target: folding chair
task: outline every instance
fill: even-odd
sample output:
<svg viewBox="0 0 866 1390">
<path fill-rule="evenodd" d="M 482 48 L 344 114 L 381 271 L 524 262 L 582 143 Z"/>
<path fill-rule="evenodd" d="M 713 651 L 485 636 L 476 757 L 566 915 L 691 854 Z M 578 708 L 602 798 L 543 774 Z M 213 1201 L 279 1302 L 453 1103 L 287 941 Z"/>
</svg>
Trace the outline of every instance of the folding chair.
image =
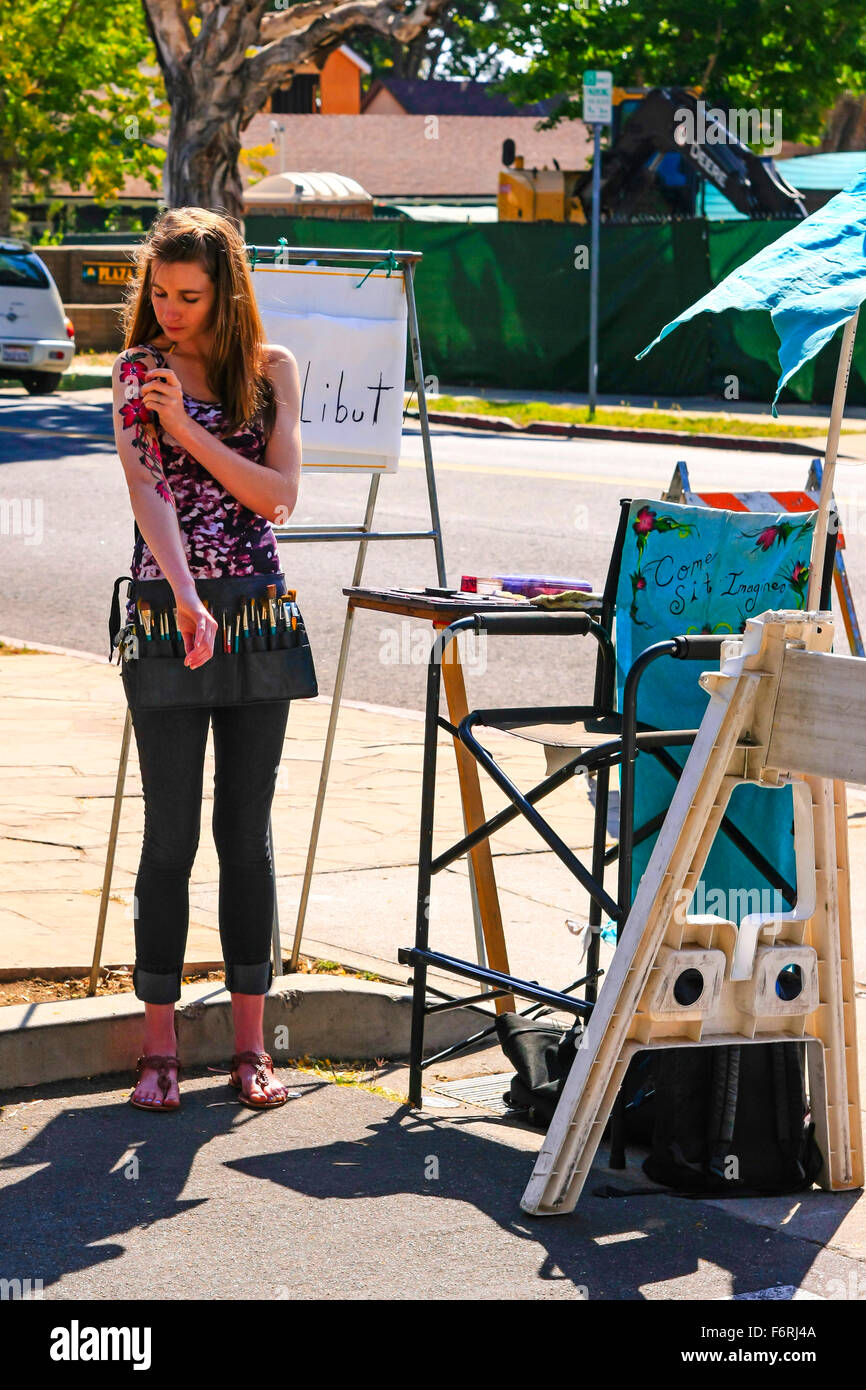
<svg viewBox="0 0 866 1390">
<path fill-rule="evenodd" d="M 663 655 L 716 667 L 725 633 L 677 633 L 674 615 L 669 636 L 644 648 L 624 670 L 612 637 L 628 651 L 629 614 L 617 609 L 627 535 L 645 509 L 653 510 L 657 503 L 623 499 L 599 619 L 575 613 L 475 614 L 458 620 L 436 635 L 428 665 L 421 806 L 415 945 L 398 949 L 398 961 L 413 967 L 413 1003 L 410 1054 L 410 1105 L 420 1107 L 423 1070 L 477 1043 L 496 1031 L 493 1023 L 429 1058 L 422 1056 L 426 1015 L 461 1007 L 490 1019 L 485 1005 L 507 993 L 535 1001 L 525 1013 L 553 1009 L 586 1019 L 597 997 L 602 911 L 620 928 L 632 900 L 632 863 L 635 847 L 654 837 L 667 806 L 634 828 L 635 766 L 638 753 L 648 752 L 671 774 L 672 788 L 681 771 L 670 750 L 692 746 L 700 719 L 690 728 L 672 729 L 637 721 L 637 694 L 646 671 Z M 521 814 L 590 895 L 586 973 L 563 988 L 550 987 L 429 949 L 429 908 L 432 877 Z M 439 713 L 441 664 L 446 645 L 466 629 L 498 636 L 561 635 L 592 636 L 597 654 L 592 705 L 474 709 L 456 727 Z M 432 852 L 438 729 L 458 738 L 512 803 L 436 856 Z M 591 863 L 587 868 L 540 813 L 536 805 L 577 773 L 595 773 L 597 784 Z M 548 774 L 527 793 L 518 788 L 477 738 L 482 727 L 503 731 L 544 746 Z M 731 842 L 793 904 L 796 891 L 727 816 L 720 827 Z M 608 852 L 606 842 L 610 768 L 621 766 L 620 845 Z M 457 998 L 427 985 L 429 967 L 486 985 L 486 992 Z M 762 535 L 787 520 L 785 515 L 725 513 L 734 528 L 746 526 Z M 702 508 L 672 504 L 665 509 L 682 527 L 695 526 L 713 514 Z M 828 606 L 836 536 L 831 526 L 823 569 L 821 607 Z M 618 885 L 615 899 L 604 887 L 604 868 L 618 857 Z M 795 606 L 797 594 L 775 595 L 772 607 Z M 808 530 L 815 523 L 813 513 L 795 519 Z M 615 708 L 618 685 L 622 709 Z M 584 998 L 573 995 L 582 986 Z"/>
</svg>

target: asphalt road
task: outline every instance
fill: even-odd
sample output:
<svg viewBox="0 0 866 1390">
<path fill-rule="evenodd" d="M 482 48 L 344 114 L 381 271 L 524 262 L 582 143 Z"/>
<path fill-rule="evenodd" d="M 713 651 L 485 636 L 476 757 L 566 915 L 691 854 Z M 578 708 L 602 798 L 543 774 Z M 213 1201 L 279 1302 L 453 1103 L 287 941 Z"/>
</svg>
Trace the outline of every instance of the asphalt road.
<svg viewBox="0 0 866 1390">
<path fill-rule="evenodd" d="M 686 456 L 695 489 L 799 488 L 804 484 L 808 460 L 788 455 L 485 434 L 435 425 L 433 443 L 448 581 L 458 584 L 462 574 L 513 571 L 587 578 L 599 588 L 605 577 L 621 496 L 657 498 L 669 482 L 677 459 Z M 113 446 L 110 393 L 104 389 L 32 399 L 10 382 L 0 392 L 0 633 L 108 655 L 107 624 L 112 582 L 129 569 L 133 540 L 133 516 L 120 464 Z M 590 662 L 578 639 L 545 638 L 542 645 L 511 637 L 466 652 L 468 692 L 484 705 L 534 701 L 562 703 L 589 695 Z M 422 709 L 430 627 L 362 611 L 355 619 L 344 698 L 400 707 Z M 287 582 L 297 589 L 316 658 L 321 694 L 331 694 L 346 609 L 342 588 L 351 581 L 356 552 L 355 543 L 281 543 Z M 401 470 L 381 479 L 376 520 L 381 529 L 425 528 L 429 523 L 420 433 L 416 422 L 407 422 Z M 292 524 L 357 523 L 362 520 L 369 479 L 306 473 Z M 370 543 L 363 579 L 371 585 L 436 584 L 434 549 L 429 540 Z M 848 543 L 846 556 L 854 594 L 866 592 L 866 480 L 859 465 L 840 464 L 836 485 Z"/>
<path fill-rule="evenodd" d="M 283 1109 L 259 1116 L 238 1106 L 224 1079 L 192 1065 L 182 1078 L 182 1113 L 164 1120 L 128 1107 L 129 1076 L 104 1077 L 0 1093 L 6 1109 L 0 1135 L 0 1277 L 41 1282 L 44 1300 L 67 1300 L 70 1316 L 98 1320 L 101 1310 L 83 1300 L 167 1300 L 156 1317 L 138 1312 L 135 1322 L 154 1326 L 154 1349 L 166 1364 L 165 1316 L 173 1300 L 477 1300 L 590 1301 L 592 1323 L 583 1322 L 580 1356 L 612 1354 L 613 1345 L 597 1336 L 600 1301 L 686 1302 L 677 1319 L 646 1323 L 616 1348 L 618 1368 L 641 1373 L 649 1356 L 660 1369 L 681 1364 L 679 1351 L 724 1345 L 701 1336 L 701 1327 L 735 1315 L 740 1326 L 757 1324 L 764 1310 L 754 1299 L 784 1302 L 770 1313 L 784 1326 L 818 1325 L 817 1337 L 744 1339 L 745 1347 L 816 1353 L 818 1367 L 829 1364 L 836 1336 L 854 1335 L 851 1314 L 829 1319 L 826 1302 L 864 1297 L 864 1263 L 840 1247 L 838 1230 L 856 1195 L 839 1192 L 820 1220 L 811 1222 L 797 1197 L 705 1202 L 663 1194 L 625 1196 L 646 1181 L 636 1166 L 627 1174 L 597 1165 L 574 1213 L 536 1219 L 521 1212 L 518 1202 L 535 1160 L 540 1132 L 468 1106 L 444 1120 L 429 1112 L 411 1112 L 391 1098 L 280 1067 L 280 1078 L 302 1094 Z M 725 1299 L 750 1301 L 748 1313 L 735 1305 L 708 1306 Z M 265 1351 L 277 1359 L 285 1350 L 277 1340 Z"/>
</svg>

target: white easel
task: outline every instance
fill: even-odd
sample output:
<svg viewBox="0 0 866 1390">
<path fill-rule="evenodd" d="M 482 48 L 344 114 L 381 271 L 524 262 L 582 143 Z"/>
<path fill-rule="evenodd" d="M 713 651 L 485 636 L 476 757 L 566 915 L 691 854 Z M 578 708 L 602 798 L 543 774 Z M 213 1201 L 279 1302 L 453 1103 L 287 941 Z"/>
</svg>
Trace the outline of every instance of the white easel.
<svg viewBox="0 0 866 1390">
<path fill-rule="evenodd" d="M 360 524 L 275 528 L 276 540 L 290 542 L 359 540 L 358 549 L 350 585 L 360 585 L 369 541 L 426 539 L 434 542 L 438 584 L 447 585 L 438 503 L 432 455 L 414 287 L 414 267 L 422 258 L 421 252 L 364 250 L 340 248 L 255 247 L 247 248 L 253 253 L 253 271 L 260 255 L 271 255 L 276 263 L 288 266 L 291 260 L 325 262 L 352 261 L 373 267 L 402 268 L 405 289 L 410 348 L 418 405 L 431 523 L 429 530 L 376 531 L 372 527 L 382 468 L 372 471 L 363 520 Z M 353 605 L 347 605 L 303 882 L 289 969 L 297 969 L 303 925 L 307 908 L 345 675 L 354 614 Z M 275 904 L 274 942 L 275 974 L 281 971 L 281 952 Z M 473 909 L 477 916 L 477 905 L 473 880 L 472 887 Z"/>
</svg>

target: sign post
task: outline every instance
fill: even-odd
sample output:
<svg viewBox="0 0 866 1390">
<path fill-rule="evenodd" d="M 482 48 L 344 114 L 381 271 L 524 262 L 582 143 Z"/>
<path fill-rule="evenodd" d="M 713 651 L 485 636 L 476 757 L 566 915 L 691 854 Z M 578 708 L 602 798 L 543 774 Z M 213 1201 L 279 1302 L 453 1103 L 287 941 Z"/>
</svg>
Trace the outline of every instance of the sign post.
<svg viewBox="0 0 866 1390">
<path fill-rule="evenodd" d="M 612 122 L 612 74 L 608 71 L 590 70 L 583 73 L 583 121 L 593 127 L 593 167 L 590 270 L 591 274 L 588 396 L 589 418 L 593 419 L 596 407 L 598 364 L 598 298 L 599 276 L 599 236 L 601 185 L 601 127 Z"/>
</svg>

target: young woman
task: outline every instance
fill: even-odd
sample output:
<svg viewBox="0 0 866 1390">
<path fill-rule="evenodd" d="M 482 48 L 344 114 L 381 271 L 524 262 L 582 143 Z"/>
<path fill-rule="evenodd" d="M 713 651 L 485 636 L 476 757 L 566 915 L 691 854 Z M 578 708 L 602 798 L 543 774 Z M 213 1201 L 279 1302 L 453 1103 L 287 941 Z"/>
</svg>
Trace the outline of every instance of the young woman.
<svg viewBox="0 0 866 1390">
<path fill-rule="evenodd" d="M 190 668 L 211 660 L 218 626 L 196 591 L 195 579 L 281 573 L 272 523 L 285 524 L 297 502 L 301 462 L 299 374 L 294 355 L 283 346 L 265 346 L 243 240 L 231 220 L 202 208 L 166 210 L 137 249 L 137 274 L 125 304 L 124 348 L 113 365 L 115 436 L 137 525 L 131 572 L 133 579 L 169 581 Z M 272 1060 L 263 1047 L 263 1006 L 273 975 L 270 955 L 275 883 L 268 842 L 268 824 L 290 701 L 250 705 L 132 711 L 145 804 L 145 829 L 135 891 L 135 993 L 145 1004 L 144 1043 L 131 1103 L 158 1111 L 179 1108 L 174 1006 L 179 997 L 188 923 L 188 882 L 199 839 L 204 758 L 209 724 L 212 720 L 215 762 L 213 832 L 220 863 L 219 926 L 236 1035 L 231 1080 L 244 1103 L 260 1108 L 286 1102 L 287 1090 L 274 1080 Z"/>
</svg>

